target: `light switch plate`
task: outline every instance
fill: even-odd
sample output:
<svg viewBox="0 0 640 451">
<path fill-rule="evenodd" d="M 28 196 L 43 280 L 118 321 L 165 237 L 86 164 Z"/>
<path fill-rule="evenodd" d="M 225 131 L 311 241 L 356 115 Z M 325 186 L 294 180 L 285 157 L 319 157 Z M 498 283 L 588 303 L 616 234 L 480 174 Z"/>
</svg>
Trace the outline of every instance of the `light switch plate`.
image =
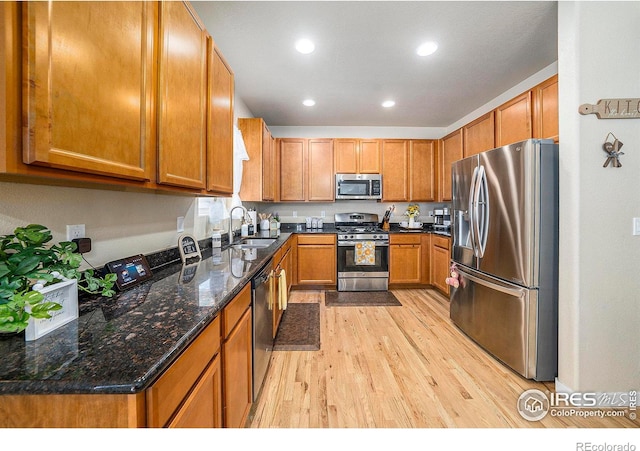
<svg viewBox="0 0 640 451">
<path fill-rule="evenodd" d="M 637 236 L 635 235 L 640 235 L 640 218 L 633 218 L 633 224 L 632 235 Z"/>
<path fill-rule="evenodd" d="M 184 217 L 177 217 L 177 233 L 180 233 L 184 232 Z"/>
</svg>

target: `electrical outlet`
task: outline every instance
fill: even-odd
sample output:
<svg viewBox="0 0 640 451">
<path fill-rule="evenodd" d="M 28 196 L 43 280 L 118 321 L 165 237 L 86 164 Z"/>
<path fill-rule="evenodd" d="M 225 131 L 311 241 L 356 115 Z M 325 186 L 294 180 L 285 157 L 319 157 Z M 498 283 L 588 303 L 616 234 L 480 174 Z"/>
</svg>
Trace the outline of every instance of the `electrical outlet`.
<svg viewBox="0 0 640 451">
<path fill-rule="evenodd" d="M 321 217 L 324 218 L 326 217 L 326 213 L 323 209 L 323 211 L 321 211 Z"/>
<path fill-rule="evenodd" d="M 293 210 L 292 215 L 294 218 L 297 217 L 297 211 L 294 211 Z"/>
<path fill-rule="evenodd" d="M 184 217 L 177 217 L 177 233 L 180 233 L 184 232 Z"/>
<path fill-rule="evenodd" d="M 71 241 L 74 239 L 84 238 L 85 236 L 85 225 L 83 224 L 80 224 L 76 225 L 67 225 L 66 228 L 67 241 Z"/>
</svg>

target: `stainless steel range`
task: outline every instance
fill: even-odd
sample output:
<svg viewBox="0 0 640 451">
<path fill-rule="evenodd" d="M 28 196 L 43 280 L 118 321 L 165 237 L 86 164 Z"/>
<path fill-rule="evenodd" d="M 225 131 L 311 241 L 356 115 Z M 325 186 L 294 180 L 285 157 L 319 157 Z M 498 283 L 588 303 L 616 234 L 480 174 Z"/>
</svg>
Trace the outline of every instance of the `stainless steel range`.
<svg viewBox="0 0 640 451">
<path fill-rule="evenodd" d="M 338 232 L 337 241 L 337 269 L 338 291 L 386 291 L 388 287 L 389 271 L 388 264 L 389 234 L 378 226 L 378 214 L 358 213 L 341 213 L 334 215 L 335 225 Z"/>
</svg>

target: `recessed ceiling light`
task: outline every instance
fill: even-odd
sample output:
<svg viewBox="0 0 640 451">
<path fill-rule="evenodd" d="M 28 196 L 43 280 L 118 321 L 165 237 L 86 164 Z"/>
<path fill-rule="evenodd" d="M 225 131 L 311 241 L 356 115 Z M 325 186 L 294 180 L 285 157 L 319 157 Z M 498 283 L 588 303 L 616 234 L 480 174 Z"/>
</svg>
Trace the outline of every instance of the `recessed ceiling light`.
<svg viewBox="0 0 640 451">
<path fill-rule="evenodd" d="M 303 54 L 308 54 L 314 51 L 315 47 L 315 45 L 310 40 L 306 39 L 301 39 L 296 42 L 295 47 L 297 51 Z"/>
<path fill-rule="evenodd" d="M 303 105 L 310 107 L 311 106 L 313 106 L 317 103 L 312 99 L 307 99 L 303 101 Z"/>
<path fill-rule="evenodd" d="M 383 107 L 388 108 L 395 106 L 395 101 L 391 100 L 386 100 L 388 101 L 384 101 L 382 104 Z"/>
<path fill-rule="evenodd" d="M 435 42 L 430 41 L 422 44 L 417 48 L 416 53 L 420 56 L 427 56 L 432 54 L 437 50 L 438 46 Z"/>
</svg>

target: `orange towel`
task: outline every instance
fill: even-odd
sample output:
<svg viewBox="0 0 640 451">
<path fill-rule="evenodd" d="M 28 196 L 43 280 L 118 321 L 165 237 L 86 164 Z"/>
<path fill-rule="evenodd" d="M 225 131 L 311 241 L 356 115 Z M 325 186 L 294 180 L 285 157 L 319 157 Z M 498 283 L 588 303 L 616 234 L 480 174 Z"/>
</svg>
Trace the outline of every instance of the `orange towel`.
<svg viewBox="0 0 640 451">
<path fill-rule="evenodd" d="M 361 242 L 357 242 L 355 246 L 354 261 L 355 265 L 375 265 L 375 241 L 363 241 Z"/>
</svg>

